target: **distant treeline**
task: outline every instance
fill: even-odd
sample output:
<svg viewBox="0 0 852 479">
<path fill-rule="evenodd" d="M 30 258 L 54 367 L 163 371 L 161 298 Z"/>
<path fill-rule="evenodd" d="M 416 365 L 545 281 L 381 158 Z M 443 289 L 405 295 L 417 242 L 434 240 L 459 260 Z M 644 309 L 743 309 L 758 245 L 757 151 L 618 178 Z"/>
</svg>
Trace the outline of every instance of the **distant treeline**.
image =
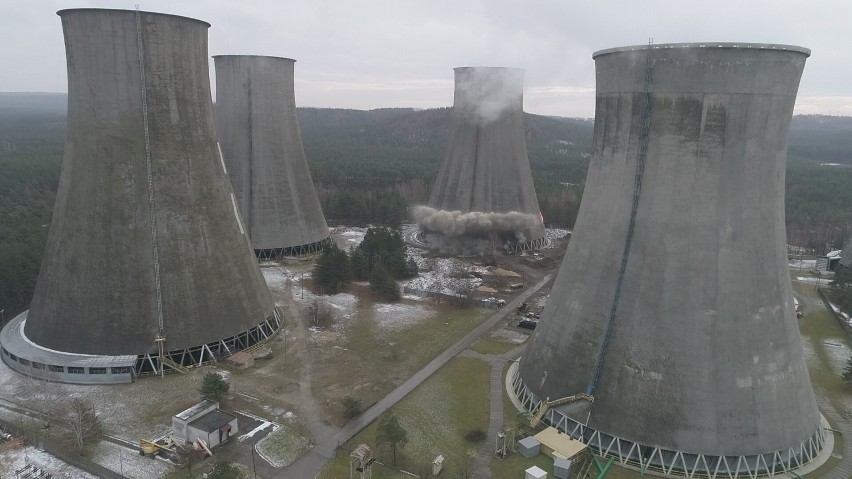
<svg viewBox="0 0 852 479">
<path fill-rule="evenodd" d="M 450 108 L 428 110 L 390 109 L 367 111 L 300 108 L 298 113 L 304 146 L 324 212 L 331 223 L 395 225 L 408 220 L 408 206 L 426 203 L 443 156 L 451 121 Z M 65 130 L 65 95 L 16 95 L 0 94 L 0 306 L 7 320 L 28 306 L 39 270 L 58 181 Z M 787 172 L 787 219 L 790 242 L 819 250 L 838 245 L 852 232 L 852 168 L 819 166 L 819 162 L 852 164 L 852 118 L 795 116 L 790 137 L 790 159 Z M 593 127 L 592 121 L 527 115 L 525 119 L 527 147 L 542 214 L 549 225 L 571 228 L 576 218 L 590 156 Z"/>
</svg>

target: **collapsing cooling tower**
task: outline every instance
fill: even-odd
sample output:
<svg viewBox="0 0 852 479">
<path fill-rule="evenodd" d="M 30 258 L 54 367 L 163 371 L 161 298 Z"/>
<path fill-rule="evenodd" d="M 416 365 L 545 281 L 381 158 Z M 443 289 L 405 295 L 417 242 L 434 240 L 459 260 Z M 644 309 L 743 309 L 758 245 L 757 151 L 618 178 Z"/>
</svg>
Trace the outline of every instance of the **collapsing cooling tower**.
<svg viewBox="0 0 852 479">
<path fill-rule="evenodd" d="M 146 370 L 160 371 L 163 364 L 195 364 L 248 347 L 275 332 L 280 320 L 247 238 L 217 145 L 208 73 L 207 23 L 188 18 L 138 11 L 82 9 L 60 11 L 66 41 L 69 88 L 68 122 L 65 151 L 57 197 L 41 270 L 30 309 L 3 331 L 3 359 L 15 369 L 28 374 L 35 368 L 52 380 L 75 382 L 120 382 Z"/>
<path fill-rule="evenodd" d="M 809 49 L 778 45 L 691 44 L 620 48 L 596 52 L 597 99 L 593 154 L 576 228 L 545 311 L 513 380 L 514 392 L 533 415 L 626 464 L 673 475 L 738 477 L 782 473 L 816 458 L 826 440 L 805 363 L 799 330 L 796 323 L 785 249 L 784 188 L 787 137 L 798 84 Z"/>
<path fill-rule="evenodd" d="M 451 135 L 442 165 L 427 207 L 418 207 L 413 210 L 415 219 L 427 233 L 430 243 L 467 249 L 470 243 L 487 242 L 496 235 L 501 243 L 510 249 L 528 249 L 542 246 L 546 239 L 527 156 L 523 118 L 523 70 L 511 68 L 464 67 L 455 69 L 455 92 Z"/>
<path fill-rule="evenodd" d="M 262 258 L 312 252 L 322 249 L 329 237 L 329 231 L 311 178 L 301 140 L 296 114 L 294 90 L 294 59 L 260 56 L 220 55 L 215 57 L 217 94 L 216 120 L 224 157 L 237 201 L 255 252 Z"/>
</svg>

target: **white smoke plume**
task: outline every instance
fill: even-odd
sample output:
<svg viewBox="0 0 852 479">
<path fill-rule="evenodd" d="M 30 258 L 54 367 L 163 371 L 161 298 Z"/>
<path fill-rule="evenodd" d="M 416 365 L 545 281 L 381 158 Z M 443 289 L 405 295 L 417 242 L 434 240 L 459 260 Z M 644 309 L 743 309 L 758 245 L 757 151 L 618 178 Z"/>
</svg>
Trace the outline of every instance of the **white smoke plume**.
<svg viewBox="0 0 852 479">
<path fill-rule="evenodd" d="M 526 236 L 529 232 L 541 226 L 542 222 L 540 216 L 518 212 L 499 213 L 493 212 L 468 212 L 439 210 L 425 206 L 416 206 L 411 209 L 412 218 L 426 231 L 452 237 L 471 236 L 485 237 L 491 232 L 512 232 L 518 242 L 524 242 L 530 240 Z"/>
<path fill-rule="evenodd" d="M 461 103 L 454 105 L 467 113 L 475 116 L 480 123 L 485 124 L 495 121 L 507 110 L 514 108 L 522 109 L 523 81 L 523 71 L 519 69 L 505 68 L 475 67 L 471 68 L 463 68 L 456 80 L 456 97 Z"/>
</svg>

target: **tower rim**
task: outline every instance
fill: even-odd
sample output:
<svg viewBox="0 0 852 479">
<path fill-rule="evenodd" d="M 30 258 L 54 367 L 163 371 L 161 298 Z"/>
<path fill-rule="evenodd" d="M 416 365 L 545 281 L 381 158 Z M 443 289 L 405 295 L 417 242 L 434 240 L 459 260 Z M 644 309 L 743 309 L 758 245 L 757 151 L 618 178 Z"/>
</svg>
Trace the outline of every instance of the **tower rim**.
<svg viewBox="0 0 852 479">
<path fill-rule="evenodd" d="M 292 62 L 297 62 L 297 60 L 288 57 L 284 57 L 271 55 L 264 55 L 242 54 L 219 54 L 217 55 L 212 55 L 212 59 L 227 58 L 261 58 L 279 60 L 287 61 Z"/>
<path fill-rule="evenodd" d="M 760 43 L 746 42 L 693 42 L 691 43 L 676 43 L 633 45 L 610 48 L 596 51 L 592 54 L 592 58 L 596 59 L 601 56 L 609 54 L 635 51 L 652 50 L 695 49 L 733 49 L 756 50 L 771 50 L 788 51 L 797 53 L 801 53 L 809 57 L 811 53 L 810 49 L 798 46 L 785 44 Z"/>
<path fill-rule="evenodd" d="M 187 20 L 203 24 L 210 28 L 211 24 L 205 21 L 190 17 L 179 15 L 141 10 L 116 9 L 100 8 L 72 8 L 70 9 L 63 9 L 56 12 L 57 15 L 63 18 L 69 14 L 81 12 L 92 12 L 111 13 L 115 12 L 128 13 L 138 13 L 143 14 L 177 18 L 178 19 Z"/>
</svg>

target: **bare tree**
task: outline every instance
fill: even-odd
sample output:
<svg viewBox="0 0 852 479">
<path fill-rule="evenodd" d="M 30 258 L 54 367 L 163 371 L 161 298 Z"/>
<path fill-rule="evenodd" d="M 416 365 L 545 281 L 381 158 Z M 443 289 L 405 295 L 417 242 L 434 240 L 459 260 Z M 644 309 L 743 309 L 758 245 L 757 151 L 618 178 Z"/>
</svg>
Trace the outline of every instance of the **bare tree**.
<svg viewBox="0 0 852 479">
<path fill-rule="evenodd" d="M 72 435 L 72 438 L 76 451 L 81 454 L 85 445 L 89 442 L 96 440 L 101 433 L 102 429 L 101 421 L 96 412 L 94 404 L 89 399 L 73 398 L 68 405 L 67 411 L 64 416 L 65 422 Z"/>
<path fill-rule="evenodd" d="M 334 324 L 337 318 L 336 310 L 326 301 L 318 298 L 313 301 L 311 307 L 312 325 L 323 328 L 327 328 Z"/>
<path fill-rule="evenodd" d="M 475 470 L 475 455 L 469 453 L 464 455 L 461 459 L 459 464 L 455 469 L 455 477 L 458 479 L 468 479 L 472 478 Z"/>
<path fill-rule="evenodd" d="M 57 416 L 57 412 L 61 410 L 61 406 L 66 400 L 67 394 L 62 384 L 49 381 L 43 364 L 33 370 L 33 375 L 19 375 L 19 381 L 15 389 L 17 401 L 38 413 L 43 422 L 43 428 L 50 428 L 50 418 Z"/>
</svg>

